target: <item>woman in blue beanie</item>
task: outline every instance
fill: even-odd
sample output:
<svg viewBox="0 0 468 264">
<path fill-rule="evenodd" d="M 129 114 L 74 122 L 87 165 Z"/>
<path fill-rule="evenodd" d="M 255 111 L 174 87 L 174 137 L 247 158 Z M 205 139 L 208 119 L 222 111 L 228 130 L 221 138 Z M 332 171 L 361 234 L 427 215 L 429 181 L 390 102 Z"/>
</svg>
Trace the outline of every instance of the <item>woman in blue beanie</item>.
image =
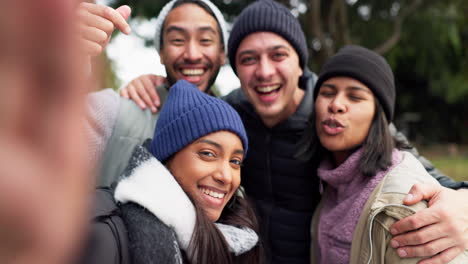
<svg viewBox="0 0 468 264">
<path fill-rule="evenodd" d="M 404 198 L 414 183 L 438 183 L 411 153 L 399 150 L 406 146 L 397 146 L 388 128 L 393 117 L 395 101 L 395 89 L 393 72 L 385 59 L 374 52 L 360 46 L 346 46 L 324 64 L 315 87 L 314 94 L 315 102 L 311 133 L 319 144 L 314 150 L 323 158 L 318 168 L 318 175 L 321 181 L 322 199 L 316 210 L 312 225 L 312 263 L 358 264 L 365 263 L 418 263 L 422 258 L 401 259 L 394 248 L 390 246 L 391 235 L 389 230 L 392 224 L 426 207 L 426 203 L 421 202 L 412 206 L 403 205 Z M 468 263 L 466 252 L 449 263 Z"/>
<path fill-rule="evenodd" d="M 182 80 L 171 87 L 168 98 L 160 114 L 153 139 L 135 149 L 123 177 L 118 182 L 113 193 L 118 205 L 115 210 L 120 216 L 112 220 L 112 225 L 103 225 L 110 217 L 103 217 L 102 197 L 97 199 L 98 207 L 92 233 L 84 262 L 93 263 L 259 263 L 261 255 L 258 244 L 257 225 L 254 211 L 239 188 L 240 184 L 240 170 L 243 159 L 247 151 L 248 141 L 242 122 L 236 111 L 225 102 L 201 92 L 194 85 Z"/>
</svg>

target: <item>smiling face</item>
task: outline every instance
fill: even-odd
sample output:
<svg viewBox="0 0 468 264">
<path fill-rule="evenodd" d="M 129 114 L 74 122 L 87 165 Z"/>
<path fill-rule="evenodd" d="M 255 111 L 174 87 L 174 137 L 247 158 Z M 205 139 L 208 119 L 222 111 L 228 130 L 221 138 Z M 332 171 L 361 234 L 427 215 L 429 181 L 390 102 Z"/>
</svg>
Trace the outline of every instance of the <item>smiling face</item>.
<svg viewBox="0 0 468 264">
<path fill-rule="evenodd" d="M 182 188 L 187 194 L 198 206 L 204 210 L 210 220 L 214 222 L 218 220 L 222 211 L 237 189 L 240 184 L 240 168 L 244 153 L 242 144 L 240 139 L 235 133 L 224 131 L 219 131 L 200 138 L 178 152 L 170 159 L 166 165 Z"/>
<path fill-rule="evenodd" d="M 212 85 L 219 71 L 221 65 L 225 64 L 225 55 L 220 32 L 216 19 L 202 8 L 195 4 L 187 3 L 174 8 L 167 16 L 164 24 L 162 36 L 163 41 L 160 52 L 161 63 L 165 65 L 168 79 L 170 84 L 174 84 L 177 80 L 183 79 L 195 85 L 202 91 L 206 91 L 208 87 Z"/>
<path fill-rule="evenodd" d="M 352 78 L 346 77 L 333 77 L 323 82 L 318 93 L 315 103 L 316 125 L 317 134 L 323 147 L 333 153 L 336 165 L 341 164 L 352 153 L 353 149 L 362 144 L 366 138 L 374 116 L 375 110 L 375 99 L 371 90 L 364 84 Z"/>
<path fill-rule="evenodd" d="M 242 40 L 236 54 L 236 65 L 237 73 L 241 83 L 242 90 L 252 104 L 266 126 L 271 127 L 284 120 L 295 112 L 304 95 L 304 91 L 298 87 L 299 78 L 303 72 L 299 64 L 299 58 L 295 50 L 290 43 L 280 36 L 271 32 L 257 32 L 249 35 Z"/>
</svg>

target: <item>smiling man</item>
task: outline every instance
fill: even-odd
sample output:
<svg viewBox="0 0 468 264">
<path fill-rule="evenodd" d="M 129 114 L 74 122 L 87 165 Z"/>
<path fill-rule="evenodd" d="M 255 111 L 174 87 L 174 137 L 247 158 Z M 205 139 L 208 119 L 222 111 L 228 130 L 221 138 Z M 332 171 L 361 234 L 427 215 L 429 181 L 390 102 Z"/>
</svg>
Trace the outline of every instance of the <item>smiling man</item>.
<svg viewBox="0 0 468 264">
<path fill-rule="evenodd" d="M 225 60 L 225 49 L 227 38 L 227 34 L 225 22 L 221 13 L 214 4 L 207 0 L 172 0 L 161 11 L 156 22 L 155 45 L 161 59 L 161 63 L 165 65 L 168 78 L 168 84 L 158 86 L 156 90 L 160 97 L 160 105 L 164 103 L 168 93 L 168 88 L 178 80 L 183 79 L 197 86 L 200 91 L 208 92 Z M 95 151 L 92 158 L 101 159 L 98 185 L 108 186 L 118 178 L 123 172 L 134 148 L 148 138 L 152 136 L 159 114 L 152 115 L 150 109 L 143 110 L 129 100 L 118 96 L 113 90 L 108 89 L 91 94 L 89 100 L 90 125 L 89 129 Z M 107 43 L 114 28 L 117 27 L 124 32 L 130 33 L 123 18 L 128 11 L 123 12 L 121 8 L 114 10 L 108 7 L 84 3 L 80 11 L 82 15 L 82 39 L 93 45 L 97 51 L 93 55 L 98 54 Z M 151 78 L 143 80 L 151 83 Z"/>
</svg>

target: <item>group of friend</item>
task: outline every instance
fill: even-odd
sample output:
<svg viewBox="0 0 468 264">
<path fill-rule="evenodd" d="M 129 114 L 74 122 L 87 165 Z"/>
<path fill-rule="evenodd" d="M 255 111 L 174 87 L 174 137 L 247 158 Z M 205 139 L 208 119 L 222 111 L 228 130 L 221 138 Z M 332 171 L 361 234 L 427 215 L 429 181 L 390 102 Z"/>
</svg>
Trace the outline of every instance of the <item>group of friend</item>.
<svg viewBox="0 0 468 264">
<path fill-rule="evenodd" d="M 468 231 L 467 213 L 457 209 L 457 203 L 468 203 L 468 182 L 455 182 L 438 171 L 414 149 L 392 124 L 396 98 L 393 72 L 387 61 L 375 52 L 360 46 L 345 46 L 325 63 L 318 76 L 307 69 L 309 49 L 299 22 L 286 7 L 271 0 L 258 0 L 246 7 L 237 17 L 229 34 L 222 13 L 210 0 L 172 0 L 164 6 L 157 18 L 154 44 L 167 73 L 167 79 L 152 75 L 142 75 L 118 93 L 110 89 L 92 93 L 88 97 L 89 136 L 93 151 L 90 155 L 98 161 L 97 186 L 101 187 L 96 199 L 97 212 L 102 212 L 111 200 L 111 212 L 118 211 L 119 230 L 114 230 L 100 220 L 93 223 L 88 246 L 83 257 L 85 263 L 423 263 L 468 263 Z M 97 55 L 105 48 L 114 29 L 130 34 L 126 20 L 131 13 L 127 5 L 116 9 L 84 2 L 80 7 L 82 40 L 92 56 Z M 221 98 L 216 98 L 210 90 L 221 68 L 228 60 L 242 87 Z"/>
</svg>

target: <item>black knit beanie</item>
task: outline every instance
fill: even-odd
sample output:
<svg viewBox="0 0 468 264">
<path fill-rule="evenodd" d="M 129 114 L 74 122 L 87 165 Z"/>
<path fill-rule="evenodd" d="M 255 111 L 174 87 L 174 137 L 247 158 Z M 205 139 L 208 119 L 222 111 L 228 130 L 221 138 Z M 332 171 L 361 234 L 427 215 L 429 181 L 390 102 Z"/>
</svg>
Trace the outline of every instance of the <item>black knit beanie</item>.
<svg viewBox="0 0 468 264">
<path fill-rule="evenodd" d="M 314 100 L 316 99 L 319 90 L 323 82 L 333 77 L 340 76 L 353 78 L 365 84 L 374 94 L 379 101 L 383 108 L 386 116 L 389 122 L 393 119 L 395 100 L 395 91 L 394 76 L 391 67 L 383 57 L 376 53 L 364 47 L 352 45 L 348 45 L 339 50 L 337 54 L 332 57 L 326 62 L 322 68 L 317 82 L 314 89 Z"/>
<path fill-rule="evenodd" d="M 308 60 L 308 54 L 307 43 L 305 37 L 298 19 L 294 17 L 288 8 L 272 0 L 258 0 L 251 4 L 243 10 L 237 18 L 230 33 L 228 45 L 228 55 L 232 69 L 237 75 L 235 60 L 237 50 L 242 40 L 247 36 L 252 33 L 264 31 L 276 33 L 288 41 L 294 48 L 298 55 L 301 68 L 304 70 Z"/>
</svg>

